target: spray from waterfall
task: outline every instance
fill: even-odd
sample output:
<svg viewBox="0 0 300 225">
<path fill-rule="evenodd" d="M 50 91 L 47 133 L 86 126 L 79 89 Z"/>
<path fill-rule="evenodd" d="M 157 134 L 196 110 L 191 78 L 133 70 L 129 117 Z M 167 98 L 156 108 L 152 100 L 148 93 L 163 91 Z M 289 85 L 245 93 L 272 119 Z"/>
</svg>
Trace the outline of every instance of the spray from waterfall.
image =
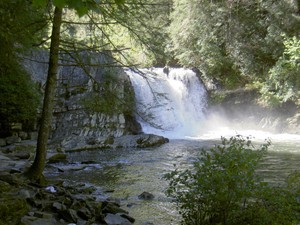
<svg viewBox="0 0 300 225">
<path fill-rule="evenodd" d="M 171 68 L 168 73 L 164 73 L 163 68 L 155 68 L 153 69 L 142 69 L 138 72 L 131 70 L 126 71 L 130 78 L 135 92 L 137 113 L 137 119 L 142 125 L 143 132 L 148 133 L 152 133 L 165 136 L 171 138 L 184 138 L 197 135 L 201 129 L 201 123 L 203 122 L 205 115 L 204 113 L 207 105 L 207 96 L 205 88 L 196 74 L 196 73 L 191 70 L 182 68 Z"/>
</svg>

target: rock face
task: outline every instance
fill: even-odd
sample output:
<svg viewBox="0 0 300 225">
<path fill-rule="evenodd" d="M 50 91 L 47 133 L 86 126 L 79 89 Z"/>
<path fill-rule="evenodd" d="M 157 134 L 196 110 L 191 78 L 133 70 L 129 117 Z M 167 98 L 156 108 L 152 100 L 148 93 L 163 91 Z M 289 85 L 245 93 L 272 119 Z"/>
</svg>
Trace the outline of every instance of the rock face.
<svg viewBox="0 0 300 225">
<path fill-rule="evenodd" d="M 59 67 L 55 109 L 52 127 L 51 139 L 58 145 L 64 145 L 71 149 L 76 141 L 79 144 L 93 145 L 105 142 L 111 138 L 116 138 L 125 135 L 137 134 L 141 133 L 141 125 L 136 121 L 133 113 L 134 109 L 134 92 L 129 78 L 123 70 L 119 68 L 115 69 L 103 66 L 115 63 L 109 53 L 82 52 L 70 56 L 62 54 L 60 63 L 65 66 Z M 42 91 L 45 84 L 47 72 L 47 65 L 48 53 L 44 51 L 30 53 L 31 60 L 25 60 L 24 65 L 35 81 L 39 83 Z M 82 67 L 76 66 L 79 62 L 86 66 Z"/>
<path fill-rule="evenodd" d="M 253 129 L 261 129 L 266 131 L 282 133 L 283 132 L 289 133 L 300 134 L 300 110 L 298 106 L 291 102 L 284 103 L 281 107 L 277 107 L 269 108 L 261 106 L 258 102 L 259 94 L 256 90 L 251 90 L 240 89 L 224 93 L 222 101 L 218 104 L 213 105 L 209 110 L 213 112 L 217 112 L 227 119 L 233 125 L 238 124 L 240 128 Z"/>
</svg>

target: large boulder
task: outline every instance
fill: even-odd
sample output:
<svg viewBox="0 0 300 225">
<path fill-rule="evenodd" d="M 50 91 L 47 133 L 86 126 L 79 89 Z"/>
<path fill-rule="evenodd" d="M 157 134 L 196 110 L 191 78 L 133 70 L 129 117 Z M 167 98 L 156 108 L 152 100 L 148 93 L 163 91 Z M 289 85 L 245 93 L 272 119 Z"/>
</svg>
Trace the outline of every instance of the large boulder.
<svg viewBox="0 0 300 225">
<path fill-rule="evenodd" d="M 11 137 L 7 137 L 6 140 L 6 144 L 9 145 L 17 143 L 20 143 L 21 142 L 21 138 L 17 136 L 9 136 Z"/>
<path fill-rule="evenodd" d="M 170 141 L 166 138 L 162 136 L 151 134 L 140 134 L 138 135 L 125 135 L 121 137 L 115 139 L 114 146 L 116 148 L 125 148 L 134 147 L 139 148 L 152 147 L 159 146 L 165 143 L 169 142 Z"/>
</svg>

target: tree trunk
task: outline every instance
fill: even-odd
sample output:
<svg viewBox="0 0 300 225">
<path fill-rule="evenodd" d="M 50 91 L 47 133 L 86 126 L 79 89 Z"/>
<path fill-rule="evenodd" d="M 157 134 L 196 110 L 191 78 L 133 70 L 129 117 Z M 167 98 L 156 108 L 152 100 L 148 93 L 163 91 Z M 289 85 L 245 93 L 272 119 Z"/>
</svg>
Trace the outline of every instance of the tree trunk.
<svg viewBox="0 0 300 225">
<path fill-rule="evenodd" d="M 27 176 L 31 179 L 37 181 L 41 180 L 43 177 L 43 173 L 46 162 L 47 148 L 47 144 L 51 128 L 51 124 L 53 112 L 56 87 L 57 80 L 58 62 L 59 55 L 60 35 L 60 29 L 62 21 L 62 8 L 55 7 L 53 22 L 50 50 L 48 73 L 46 84 L 46 87 L 44 95 L 43 107 L 42 112 L 41 122 L 38 134 L 36 153 L 34 161 L 32 165 L 26 173 Z"/>
</svg>

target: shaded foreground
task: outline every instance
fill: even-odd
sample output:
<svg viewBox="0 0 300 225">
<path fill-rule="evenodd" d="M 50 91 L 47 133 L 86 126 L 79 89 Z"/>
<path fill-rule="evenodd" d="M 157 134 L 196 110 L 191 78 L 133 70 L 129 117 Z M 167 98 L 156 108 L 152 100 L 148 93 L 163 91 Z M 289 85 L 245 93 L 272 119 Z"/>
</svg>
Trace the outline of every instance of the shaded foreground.
<svg viewBox="0 0 300 225">
<path fill-rule="evenodd" d="M 70 185 L 63 181 L 50 181 L 44 185 L 40 185 L 30 182 L 23 177 L 21 169 L 26 165 L 27 159 L 26 154 L 6 155 L 0 153 L 0 211 L 0 224 L 67 224 L 71 223 L 82 224 L 109 224 L 131 224 L 136 220 L 129 216 L 127 211 L 121 208 L 119 203 L 110 198 L 102 199 L 98 189 L 97 188 L 81 183 L 75 185 Z"/>
</svg>

